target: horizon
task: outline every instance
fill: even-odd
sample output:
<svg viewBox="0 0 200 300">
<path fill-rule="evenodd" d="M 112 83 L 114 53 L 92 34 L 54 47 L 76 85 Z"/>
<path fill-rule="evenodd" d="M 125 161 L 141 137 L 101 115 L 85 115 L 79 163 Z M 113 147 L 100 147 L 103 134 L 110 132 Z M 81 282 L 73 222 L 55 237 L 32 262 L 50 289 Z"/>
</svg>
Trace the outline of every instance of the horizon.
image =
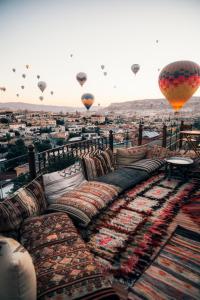
<svg viewBox="0 0 200 300">
<path fill-rule="evenodd" d="M 178 60 L 190 60 L 200 63 L 200 39 L 199 35 L 200 21 L 198 14 L 200 10 L 200 0 L 182 0 L 164 0 L 161 5 L 159 0 L 146 1 L 126 0 L 122 1 L 88 0 L 83 1 L 79 0 L 69 1 L 33 0 L 0 0 L 0 18 L 1 22 L 0 33 L 2 40 L 0 62 L 0 86 L 6 86 L 6 93 L 0 92 L 0 102 L 22 102 L 39 105 L 48 105 L 82 107 L 81 97 L 84 92 L 91 92 L 95 97 L 94 107 L 99 104 L 103 107 L 108 106 L 112 103 L 116 103 L 139 100 L 164 98 L 158 86 L 159 71 L 169 63 Z M 85 84 L 81 87 L 75 78 L 78 72 L 86 72 L 88 78 Z M 37 87 L 37 74 L 41 76 L 40 80 L 46 81 L 47 87 L 43 94 Z M 140 69 L 135 76 L 131 70 L 131 66 L 134 62 L 140 64 Z M 200 88 L 193 96 L 200 96 Z M 39 99 L 40 95 L 44 96 L 43 103 Z M 26 74 L 26 79 L 22 78 L 22 74 Z M 16 68 L 16 72 L 12 72 L 12 68 Z M 101 65 L 106 65 L 103 71 Z M 31 65 L 27 70 L 26 64 Z M 106 77 L 102 72 L 107 72 Z M 20 87 L 24 85 L 24 90 Z M 49 93 L 53 91 L 53 96 Z M 16 94 L 20 95 L 19 99 Z"/>
</svg>

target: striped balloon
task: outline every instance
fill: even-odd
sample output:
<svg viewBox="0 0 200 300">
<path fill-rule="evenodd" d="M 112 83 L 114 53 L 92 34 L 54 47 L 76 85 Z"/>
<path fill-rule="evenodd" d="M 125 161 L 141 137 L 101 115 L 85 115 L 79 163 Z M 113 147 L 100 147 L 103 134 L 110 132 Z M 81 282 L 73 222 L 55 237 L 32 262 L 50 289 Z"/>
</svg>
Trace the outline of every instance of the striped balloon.
<svg viewBox="0 0 200 300">
<path fill-rule="evenodd" d="M 159 78 L 159 85 L 160 89 L 163 94 L 168 100 L 171 105 L 175 111 L 177 111 L 182 108 L 185 103 L 191 98 L 200 85 L 200 67 L 198 64 L 191 61 L 178 61 L 170 64 L 164 67 L 160 73 Z"/>
<path fill-rule="evenodd" d="M 84 94 L 83 94 L 81 98 L 82 102 L 86 108 L 88 111 L 94 102 L 94 96 L 92 94 L 88 93 Z"/>
</svg>

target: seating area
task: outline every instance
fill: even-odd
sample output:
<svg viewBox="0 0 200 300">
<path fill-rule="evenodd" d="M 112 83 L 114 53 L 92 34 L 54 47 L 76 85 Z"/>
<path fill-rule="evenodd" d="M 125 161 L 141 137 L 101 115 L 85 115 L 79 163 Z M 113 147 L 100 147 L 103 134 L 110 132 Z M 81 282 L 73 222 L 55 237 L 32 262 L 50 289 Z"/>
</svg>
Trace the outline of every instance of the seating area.
<svg viewBox="0 0 200 300">
<path fill-rule="evenodd" d="M 150 148 L 144 145 L 125 149 L 117 149 L 115 156 L 110 149 L 98 150 L 82 156 L 71 166 L 60 171 L 45 174 L 41 175 L 0 203 L 0 299 L 10 299 L 16 294 L 18 299 L 52 299 L 56 300 L 77 299 L 140 299 L 155 299 L 153 290 L 147 297 L 148 292 L 143 286 L 149 280 L 144 276 L 149 276 L 148 268 L 154 268 L 152 261 L 155 265 L 159 257 L 172 241 L 177 235 L 191 238 L 190 244 L 194 243 L 194 251 L 196 255 L 200 255 L 199 235 L 191 232 L 189 237 L 184 228 L 178 229 L 173 227 L 173 232 L 169 231 L 175 219 L 183 212 L 193 219 L 192 221 L 199 226 L 200 187 L 199 180 L 191 177 L 186 181 L 179 178 L 167 179 L 165 171 L 165 158 L 181 154 L 156 145 Z M 183 295 L 188 296 L 190 287 L 194 292 L 194 300 L 199 292 L 197 270 L 193 268 L 188 276 L 195 279 L 191 281 L 187 291 L 183 290 Z M 182 265 L 183 272 L 187 272 Z M 177 287 L 177 294 L 181 289 Z M 199 264 L 198 260 L 192 263 Z"/>
</svg>

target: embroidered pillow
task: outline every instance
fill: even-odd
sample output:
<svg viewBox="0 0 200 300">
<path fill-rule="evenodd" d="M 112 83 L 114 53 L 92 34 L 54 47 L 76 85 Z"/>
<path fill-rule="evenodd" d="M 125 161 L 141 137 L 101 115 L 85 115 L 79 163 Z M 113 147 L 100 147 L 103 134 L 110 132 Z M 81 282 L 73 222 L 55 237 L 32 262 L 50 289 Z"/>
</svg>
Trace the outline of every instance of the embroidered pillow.
<svg viewBox="0 0 200 300">
<path fill-rule="evenodd" d="M 118 167 L 121 167 L 130 165 L 135 162 L 146 157 L 147 151 L 147 146 L 135 146 L 137 147 L 133 147 L 124 149 L 117 149 L 116 156 L 116 163 Z"/>
<path fill-rule="evenodd" d="M 4 201 L 0 202 L 0 232 L 8 231 L 17 230 L 22 222 L 23 222 L 25 218 L 32 216 L 41 214 L 46 208 L 46 202 L 43 190 L 40 184 L 37 180 L 34 180 L 24 188 L 21 188 L 17 191 L 9 198 L 5 199 Z"/>
<path fill-rule="evenodd" d="M 80 162 L 76 162 L 76 163 L 69 167 L 62 170 L 63 171 L 54 172 L 46 174 L 43 175 L 44 188 L 46 197 L 49 204 L 53 203 L 57 199 L 62 196 L 66 192 L 71 190 L 78 186 L 85 180 Z"/>
<path fill-rule="evenodd" d="M 85 226 L 90 222 L 93 217 L 99 213 L 101 209 L 105 208 L 120 192 L 120 188 L 109 184 L 92 181 L 81 184 L 81 186 L 74 190 L 65 194 L 48 207 L 48 210 L 55 211 L 61 211 L 65 212 L 77 221 L 80 225 Z"/>
<path fill-rule="evenodd" d="M 165 163 L 163 159 L 143 159 L 134 163 L 129 166 L 130 167 L 134 169 L 145 171 L 150 174 L 155 171 L 161 168 L 164 164 Z"/>
<path fill-rule="evenodd" d="M 26 249 L 14 239 L 0 236 L 0 299 L 5 300 L 15 299 L 20 300 L 36 300 L 36 278 L 35 269 L 30 255 Z"/>
</svg>

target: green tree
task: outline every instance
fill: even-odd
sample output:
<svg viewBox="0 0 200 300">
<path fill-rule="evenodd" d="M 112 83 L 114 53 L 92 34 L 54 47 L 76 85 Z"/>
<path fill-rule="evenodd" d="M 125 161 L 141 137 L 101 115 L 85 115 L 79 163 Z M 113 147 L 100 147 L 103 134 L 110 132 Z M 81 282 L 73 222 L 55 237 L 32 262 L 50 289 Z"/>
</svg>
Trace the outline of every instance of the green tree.
<svg viewBox="0 0 200 300">
<path fill-rule="evenodd" d="M 56 122 L 57 125 L 64 125 L 65 124 L 64 120 L 57 119 Z"/>
<path fill-rule="evenodd" d="M 9 124 L 9 120 L 6 118 L 2 117 L 1 119 L 0 117 L 0 123 L 5 124 Z"/>
<path fill-rule="evenodd" d="M 52 148 L 50 140 L 45 140 L 43 141 L 39 141 L 34 143 L 35 147 L 38 152 L 42 152 L 48 150 Z"/>
</svg>

